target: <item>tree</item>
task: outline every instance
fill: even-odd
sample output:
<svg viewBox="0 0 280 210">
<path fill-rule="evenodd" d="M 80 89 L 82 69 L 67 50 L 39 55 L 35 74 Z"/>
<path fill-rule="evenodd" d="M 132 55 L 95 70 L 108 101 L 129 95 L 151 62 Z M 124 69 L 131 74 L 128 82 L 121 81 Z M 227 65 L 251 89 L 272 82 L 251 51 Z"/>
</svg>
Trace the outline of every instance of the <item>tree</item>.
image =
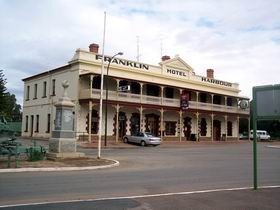
<svg viewBox="0 0 280 210">
<path fill-rule="evenodd" d="M 5 77 L 4 79 L 4 75 L 3 70 L 0 70 L 0 115 L 3 115 L 4 113 L 5 108 L 6 110 L 7 98 L 7 94 L 6 90 L 7 92 L 6 86 L 5 86 L 7 82 L 6 79 Z"/>
<path fill-rule="evenodd" d="M 17 102 L 16 97 L 14 94 L 10 94 L 9 91 L 6 98 L 7 102 L 5 112 L 5 117 L 9 120 L 15 121 L 19 121 L 21 119 L 20 115 L 21 115 L 20 109 L 21 111 L 21 107 L 20 105 L 15 102 Z"/>
<path fill-rule="evenodd" d="M 0 70 L 0 116 L 10 121 L 20 121 L 21 119 L 21 105 L 17 104 L 16 101 L 16 97 L 14 94 L 10 94 L 7 90 L 6 85 L 7 81 L 5 77 L 4 76 L 3 70 Z"/>
</svg>

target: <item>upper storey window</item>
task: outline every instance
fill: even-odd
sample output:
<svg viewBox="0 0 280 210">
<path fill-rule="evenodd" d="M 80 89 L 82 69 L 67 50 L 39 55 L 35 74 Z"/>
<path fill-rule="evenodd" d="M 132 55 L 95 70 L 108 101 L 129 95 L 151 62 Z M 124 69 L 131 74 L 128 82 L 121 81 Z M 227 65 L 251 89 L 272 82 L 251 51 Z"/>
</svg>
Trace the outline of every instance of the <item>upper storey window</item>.
<svg viewBox="0 0 280 210">
<path fill-rule="evenodd" d="M 199 97 L 200 95 L 200 102 L 206 103 L 207 101 L 207 97 L 206 93 L 200 93 Z"/>
<path fill-rule="evenodd" d="M 147 87 L 147 95 L 152 96 L 159 96 L 160 90 L 160 88 L 158 86 L 152 85 L 147 84 L 146 89 Z"/>
<path fill-rule="evenodd" d="M 166 98 L 174 98 L 174 89 L 172 88 L 166 87 L 165 90 L 165 94 Z"/>
<path fill-rule="evenodd" d="M 27 86 L 26 93 L 26 101 L 28 101 L 30 96 L 30 86 Z"/>
<path fill-rule="evenodd" d="M 92 87 L 94 89 L 100 89 L 101 85 L 101 77 L 99 76 L 97 76 L 93 78 Z"/>
<path fill-rule="evenodd" d="M 56 94 L 56 81 L 54 78 L 52 81 L 52 96 L 55 96 Z"/>
<path fill-rule="evenodd" d="M 44 81 L 43 86 L 43 96 L 41 97 L 45 98 L 47 93 L 47 83 L 48 82 Z"/>
<path fill-rule="evenodd" d="M 37 91 L 38 85 L 36 84 L 34 84 L 34 98 L 32 99 L 37 99 Z"/>
</svg>

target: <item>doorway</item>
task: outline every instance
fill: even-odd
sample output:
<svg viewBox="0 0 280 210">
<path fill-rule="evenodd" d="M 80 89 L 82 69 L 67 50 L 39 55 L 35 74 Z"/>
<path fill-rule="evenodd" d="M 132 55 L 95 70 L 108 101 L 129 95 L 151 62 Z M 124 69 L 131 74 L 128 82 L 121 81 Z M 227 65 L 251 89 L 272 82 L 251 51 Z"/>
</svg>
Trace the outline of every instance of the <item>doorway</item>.
<svg viewBox="0 0 280 210">
<path fill-rule="evenodd" d="M 125 112 L 119 112 L 119 138 L 120 138 L 122 139 L 125 134 L 126 136 L 126 126 L 127 118 L 125 114 Z"/>
<path fill-rule="evenodd" d="M 213 123 L 213 136 L 214 140 L 220 141 L 221 139 L 221 121 L 217 120 L 214 120 Z"/>
<path fill-rule="evenodd" d="M 140 114 L 138 113 L 132 113 L 132 115 L 130 119 L 131 135 L 136 135 L 139 131 L 140 133 Z"/>
<path fill-rule="evenodd" d="M 191 135 L 191 118 L 189 117 L 185 117 L 184 120 L 184 125 L 183 129 L 184 135 L 187 141 L 188 140 L 192 140 L 190 139 Z"/>
<path fill-rule="evenodd" d="M 146 132 L 149 132 L 155 136 L 159 136 L 159 116 L 155 114 L 147 114 L 146 117 L 146 124 L 145 128 Z"/>
</svg>

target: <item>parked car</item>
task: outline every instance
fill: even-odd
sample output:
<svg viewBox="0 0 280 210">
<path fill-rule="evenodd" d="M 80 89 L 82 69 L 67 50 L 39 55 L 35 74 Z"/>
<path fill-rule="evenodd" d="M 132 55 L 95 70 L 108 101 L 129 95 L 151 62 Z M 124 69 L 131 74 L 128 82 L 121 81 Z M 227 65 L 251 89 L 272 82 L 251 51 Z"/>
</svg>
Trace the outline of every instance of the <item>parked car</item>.
<svg viewBox="0 0 280 210">
<path fill-rule="evenodd" d="M 248 132 L 244 132 L 239 134 L 239 139 L 241 140 L 245 139 L 243 140 L 248 140 L 249 136 L 248 137 Z"/>
<path fill-rule="evenodd" d="M 263 130 L 256 130 L 257 139 L 264 140 L 270 140 L 271 137 L 270 136 L 267 131 Z M 253 130 L 251 130 L 250 133 L 250 139 L 253 139 Z"/>
<path fill-rule="evenodd" d="M 161 141 L 162 140 L 158 137 L 153 136 L 151 133 L 147 132 L 138 132 L 137 134 L 133 135 L 126 135 L 123 137 L 123 141 L 126 143 L 130 143 L 128 142 L 140 144 L 142 146 L 151 145 L 155 146 L 160 145 Z"/>
</svg>

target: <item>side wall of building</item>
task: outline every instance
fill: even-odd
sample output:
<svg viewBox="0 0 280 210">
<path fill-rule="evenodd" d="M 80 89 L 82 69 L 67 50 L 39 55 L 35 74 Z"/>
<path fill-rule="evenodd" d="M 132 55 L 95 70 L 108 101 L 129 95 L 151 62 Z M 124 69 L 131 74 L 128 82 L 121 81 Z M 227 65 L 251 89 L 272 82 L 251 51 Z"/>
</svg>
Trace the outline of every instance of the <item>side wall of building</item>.
<svg viewBox="0 0 280 210">
<path fill-rule="evenodd" d="M 70 97 L 75 104 L 78 104 L 78 91 L 79 73 L 78 68 L 70 65 L 67 69 L 51 72 L 47 74 L 33 78 L 24 82 L 24 94 L 23 112 L 22 135 L 23 137 L 46 138 L 50 138 L 51 132 L 54 126 L 55 113 L 56 111 L 54 105 L 63 94 L 62 82 L 65 80 L 68 80 L 70 85 L 67 91 L 68 97 Z M 27 92 L 28 87 L 29 85 L 29 95 Z M 75 114 L 77 110 L 73 110 Z"/>
</svg>

